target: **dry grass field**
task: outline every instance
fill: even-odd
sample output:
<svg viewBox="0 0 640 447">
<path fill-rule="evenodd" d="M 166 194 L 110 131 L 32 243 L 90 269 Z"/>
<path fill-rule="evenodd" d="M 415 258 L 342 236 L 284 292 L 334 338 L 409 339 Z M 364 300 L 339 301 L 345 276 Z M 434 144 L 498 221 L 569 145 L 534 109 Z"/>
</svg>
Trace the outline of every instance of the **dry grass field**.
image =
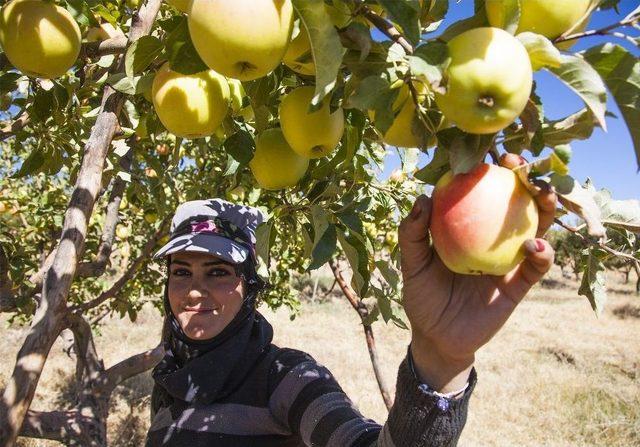
<svg viewBox="0 0 640 447">
<path fill-rule="evenodd" d="M 633 284 L 623 285 L 614 273 L 609 274 L 610 297 L 605 313 L 597 319 L 584 298 L 577 296 L 577 283 L 562 279 L 554 272 L 544 286 L 534 290 L 520 306 L 500 333 L 478 353 L 476 366 L 479 380 L 470 404 L 469 419 L 459 445 L 468 447 L 483 446 L 640 446 L 640 297 L 633 295 Z M 383 423 L 386 413 L 374 379 L 362 331 L 356 313 L 339 297 L 326 302 L 304 306 L 301 315 L 292 322 L 284 309 L 276 312 L 260 309 L 275 328 L 275 344 L 304 350 L 329 367 L 345 390 L 365 415 Z M 148 409 L 151 382 L 149 374 L 130 379 L 115 391 L 112 401 L 112 415 L 109 420 L 110 446 L 141 446 L 149 420 Z M 108 322 L 96 338 L 97 347 L 108 366 L 130 355 L 154 346 L 158 341 L 161 319 L 154 310 L 146 309 L 135 324 L 115 319 Z M 66 342 L 59 340 L 54 347 L 42 377 L 34 403 L 34 409 L 49 409 L 66 406 L 73 382 L 74 363 L 63 350 Z M 410 336 L 407 332 L 380 322 L 373 325 L 386 378 L 394 389 L 397 368 L 406 351 Z M 24 329 L 6 327 L 6 316 L 0 316 L 0 389 L 7 379 L 24 336 Z M 58 445 L 37 440 L 21 439 L 18 444 L 25 447 Z"/>
</svg>

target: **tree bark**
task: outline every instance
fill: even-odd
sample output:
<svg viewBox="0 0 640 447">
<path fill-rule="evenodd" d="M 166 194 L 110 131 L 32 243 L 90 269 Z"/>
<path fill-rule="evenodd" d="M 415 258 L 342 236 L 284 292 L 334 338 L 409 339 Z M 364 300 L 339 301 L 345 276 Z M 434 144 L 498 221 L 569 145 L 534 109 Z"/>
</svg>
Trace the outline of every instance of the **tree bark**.
<svg viewBox="0 0 640 447">
<path fill-rule="evenodd" d="M 84 150 L 84 154 L 77 180 L 65 217 L 62 234 L 51 267 L 44 276 L 41 298 L 25 341 L 18 354 L 14 370 L 0 401 L 0 447 L 13 446 L 21 428 L 33 397 L 48 354 L 55 340 L 65 326 L 65 317 L 67 313 L 67 298 L 79 261 L 83 255 L 88 224 L 100 188 L 105 159 L 118 124 L 118 117 L 123 101 L 123 96 L 108 86 L 104 90 L 101 110 Z M 133 18 L 128 42 L 133 42 L 150 31 L 161 4 L 161 0 L 149 0 Z"/>
<path fill-rule="evenodd" d="M 393 404 L 390 391 L 382 373 L 379 363 L 373 330 L 371 325 L 365 323 L 369 316 L 369 312 L 366 306 L 362 301 L 346 282 L 342 276 L 342 274 L 334 260 L 331 260 L 329 263 L 335 278 L 345 296 L 359 315 L 362 322 L 368 349 L 375 377 L 383 400 L 387 410 L 390 410 Z"/>
</svg>

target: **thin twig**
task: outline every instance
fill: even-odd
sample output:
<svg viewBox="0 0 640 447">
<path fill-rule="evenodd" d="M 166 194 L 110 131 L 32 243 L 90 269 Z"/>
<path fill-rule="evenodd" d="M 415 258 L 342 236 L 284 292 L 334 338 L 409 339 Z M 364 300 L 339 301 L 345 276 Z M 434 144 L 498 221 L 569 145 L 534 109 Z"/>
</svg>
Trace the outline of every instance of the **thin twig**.
<svg viewBox="0 0 640 447">
<path fill-rule="evenodd" d="M 573 227 L 562 222 L 560 219 L 556 218 L 554 222 L 564 228 L 573 233 L 577 236 L 584 242 L 590 245 L 597 246 L 607 252 L 615 256 L 627 259 L 635 263 L 639 263 L 639 260 L 633 256 L 629 254 L 615 250 L 603 243 L 599 241 L 595 242 L 587 238 L 579 232 L 579 228 Z"/>
</svg>

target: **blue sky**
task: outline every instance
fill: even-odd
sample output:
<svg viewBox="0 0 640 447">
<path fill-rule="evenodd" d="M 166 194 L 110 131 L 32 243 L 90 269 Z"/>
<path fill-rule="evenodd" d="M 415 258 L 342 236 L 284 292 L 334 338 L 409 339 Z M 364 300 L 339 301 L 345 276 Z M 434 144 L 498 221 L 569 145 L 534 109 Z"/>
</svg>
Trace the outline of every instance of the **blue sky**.
<svg viewBox="0 0 640 447">
<path fill-rule="evenodd" d="M 569 166 L 571 175 L 582 183 L 590 177 L 597 189 L 605 188 L 611 191 L 616 199 L 640 198 L 640 176 L 630 136 L 623 119 L 607 118 L 608 133 L 597 127 L 590 140 L 572 143 L 573 155 Z M 537 93 L 541 96 L 547 116 L 552 119 L 562 118 L 585 107 L 579 97 L 553 76 L 543 70 L 536 73 L 534 77 L 538 87 Z M 599 29 L 622 19 L 638 5 L 638 0 L 620 0 L 620 16 L 614 10 L 595 12 L 588 29 Z M 458 20 L 473 15 L 473 0 L 451 0 L 450 10 L 443 27 Z M 571 50 L 578 51 L 608 41 L 622 45 L 638 56 L 640 51 L 629 42 L 617 38 L 596 36 L 582 39 Z M 385 178 L 400 165 L 398 154 L 394 149 L 392 154 L 388 156 L 381 177 Z M 607 108 L 619 117 L 619 111 L 614 102 L 610 100 Z M 422 154 L 417 168 L 425 166 L 431 157 Z M 640 32 L 633 29 L 632 35 L 639 36 Z"/>
</svg>

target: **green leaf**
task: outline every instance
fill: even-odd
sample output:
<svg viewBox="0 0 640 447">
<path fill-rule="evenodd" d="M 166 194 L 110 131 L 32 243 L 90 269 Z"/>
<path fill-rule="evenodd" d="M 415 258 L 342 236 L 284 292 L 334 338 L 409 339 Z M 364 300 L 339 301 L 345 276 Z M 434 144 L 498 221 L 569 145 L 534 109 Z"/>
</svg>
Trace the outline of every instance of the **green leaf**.
<svg viewBox="0 0 640 447">
<path fill-rule="evenodd" d="M 501 11 L 499 16 L 501 20 L 500 23 L 494 24 L 498 27 L 505 30 L 515 36 L 520 20 L 521 12 L 520 0 L 485 0 L 485 2 L 490 2 L 498 3 Z"/>
<path fill-rule="evenodd" d="M 128 49 L 125 58 L 125 72 L 127 76 L 131 77 L 145 70 L 158 55 L 162 52 L 163 46 L 160 40 L 156 37 L 146 35 L 148 36 L 143 36 L 132 44 Z"/>
<path fill-rule="evenodd" d="M 372 75 L 362 80 L 357 86 L 354 91 L 347 100 L 345 106 L 347 108 L 356 108 L 362 111 L 366 111 L 369 109 L 373 109 L 380 96 L 388 91 L 390 85 L 387 79 L 379 75 Z"/>
<path fill-rule="evenodd" d="M 316 69 L 316 84 L 315 95 L 312 101 L 312 106 L 318 106 L 324 97 L 333 90 L 342 62 L 344 51 L 338 33 L 333 25 L 322 0 L 292 0 L 293 5 L 300 19 L 308 32 L 310 44 Z"/>
<path fill-rule="evenodd" d="M 427 84 L 436 89 L 441 85 L 444 72 L 450 61 L 447 44 L 437 40 L 432 40 L 420 46 L 415 50 L 414 55 L 406 57 L 410 66 L 411 74 L 418 78 L 422 78 Z"/>
<path fill-rule="evenodd" d="M 584 188 L 574 179 L 570 176 L 566 175 L 551 174 L 551 184 L 555 187 L 559 202 L 567 209 L 584 219 L 588 227 L 589 234 L 595 237 L 605 237 L 606 231 L 601 221 L 601 214 L 600 209 L 596 203 L 594 198 L 596 191 L 592 187 L 588 188 Z"/>
<path fill-rule="evenodd" d="M 586 108 L 561 120 L 545 122 L 542 126 L 542 133 L 545 146 L 554 147 L 561 145 L 568 144 L 575 140 L 586 140 L 592 135 L 595 125 L 595 118 L 591 112 Z"/>
<path fill-rule="evenodd" d="M 606 131 L 605 113 L 606 109 L 607 95 L 606 88 L 598 72 L 593 68 L 581 57 L 573 55 L 561 55 L 562 63 L 559 67 L 555 68 L 551 67 L 549 70 L 581 97 L 584 102 L 594 115 L 599 125 Z"/>
<path fill-rule="evenodd" d="M 312 207 L 312 219 L 314 230 L 314 239 L 311 259 L 311 263 L 306 271 L 314 270 L 320 267 L 329 261 L 336 251 L 337 241 L 336 226 L 328 222 L 328 213 L 321 207 L 316 205 Z"/>
<path fill-rule="evenodd" d="M 23 76 L 21 73 L 9 72 L 1 75 L 0 78 L 0 91 L 7 92 L 14 92 L 17 88 L 17 81 Z"/>
<path fill-rule="evenodd" d="M 141 77 L 136 77 L 132 78 L 128 76 L 124 73 L 115 73 L 107 78 L 105 82 L 109 85 L 111 85 L 115 90 L 128 95 L 135 95 L 137 92 L 137 84 Z"/>
<path fill-rule="evenodd" d="M 399 25 L 403 29 L 403 34 L 414 47 L 420 41 L 420 23 L 419 21 L 421 9 L 420 4 L 418 0 L 406 0 L 402 1 L 394 0 L 376 0 L 385 10 L 391 21 Z"/>
<path fill-rule="evenodd" d="M 45 156 L 43 152 L 40 148 L 35 148 L 23 162 L 20 168 L 16 173 L 11 176 L 11 178 L 19 178 L 34 174 L 40 172 L 46 160 Z"/>
<path fill-rule="evenodd" d="M 449 163 L 449 156 L 447 150 L 436 148 L 431 162 L 425 167 L 414 174 L 415 178 L 430 185 L 435 185 L 442 176 L 451 169 Z"/>
<path fill-rule="evenodd" d="M 484 7 L 483 7 L 476 10 L 476 13 L 472 17 L 460 20 L 454 23 L 447 28 L 439 38 L 441 41 L 447 42 L 456 36 L 466 31 L 480 27 L 489 26 L 488 21 Z"/>
<path fill-rule="evenodd" d="M 562 64 L 562 55 L 559 50 L 555 47 L 551 41 L 542 35 L 530 32 L 525 32 L 517 35 L 516 37 L 526 48 L 530 58 L 533 70 L 537 71 L 543 68 L 559 68 Z"/>
<path fill-rule="evenodd" d="M 385 280 L 394 291 L 399 291 L 400 281 L 400 276 L 396 270 L 392 269 L 387 261 L 379 260 L 374 263 Z"/>
<path fill-rule="evenodd" d="M 594 200 L 600 209 L 603 224 L 607 226 L 612 226 L 625 229 L 636 233 L 640 233 L 640 201 L 635 199 L 627 200 L 614 200 L 608 190 L 604 189 L 599 191 L 594 196 Z"/>
<path fill-rule="evenodd" d="M 605 266 L 601 259 L 607 253 L 598 248 L 594 248 L 587 253 L 582 255 L 583 273 L 581 284 L 578 293 L 588 298 L 593 310 L 597 313 L 598 316 L 602 314 L 607 298 L 605 282 Z"/>
<path fill-rule="evenodd" d="M 272 232 L 275 220 L 271 219 L 260 224 L 256 229 L 256 255 L 262 266 L 266 266 L 267 271 L 270 265 L 270 253 L 272 241 Z M 261 276 L 265 274 L 261 272 Z"/>
<path fill-rule="evenodd" d="M 624 47 L 607 43 L 590 49 L 584 54 L 585 58 L 601 76 L 607 86 L 620 110 L 630 132 L 634 146 L 639 170 L 640 170 L 640 124 L 640 59 L 628 52 Z"/>
<path fill-rule="evenodd" d="M 362 240 L 355 234 L 349 231 L 345 231 L 341 228 L 338 228 L 338 239 L 343 250 L 351 266 L 353 273 L 351 284 L 360 297 L 366 296 L 369 287 L 370 275 L 368 268 L 368 255 L 366 247 Z"/>
<path fill-rule="evenodd" d="M 209 67 L 203 62 L 192 43 L 188 28 L 188 23 L 185 15 L 175 22 L 177 22 L 175 27 L 168 35 L 164 42 L 171 70 L 187 75 L 198 73 L 209 69 Z"/>
<path fill-rule="evenodd" d="M 240 130 L 225 140 L 224 145 L 224 149 L 236 160 L 243 165 L 247 165 L 253 157 L 255 149 L 255 142 L 250 132 L 244 130 Z"/>
<path fill-rule="evenodd" d="M 487 153 L 492 146 L 495 134 L 483 135 L 467 134 L 456 128 L 450 128 L 437 133 L 438 139 L 438 148 L 448 151 L 449 155 L 449 163 L 454 174 L 466 173 L 472 169 L 479 163 L 483 161 Z"/>
</svg>

